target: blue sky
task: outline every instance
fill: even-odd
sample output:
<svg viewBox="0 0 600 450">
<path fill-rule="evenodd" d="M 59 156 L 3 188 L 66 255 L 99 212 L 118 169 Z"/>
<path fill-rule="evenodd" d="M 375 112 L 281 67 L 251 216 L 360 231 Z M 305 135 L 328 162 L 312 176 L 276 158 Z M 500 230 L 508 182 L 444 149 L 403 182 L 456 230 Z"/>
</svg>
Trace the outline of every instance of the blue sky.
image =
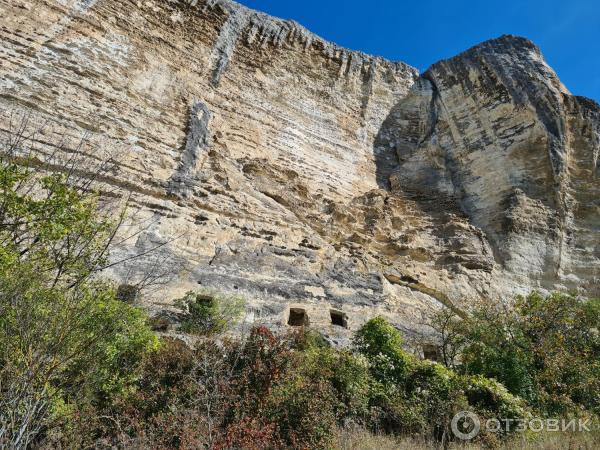
<svg viewBox="0 0 600 450">
<path fill-rule="evenodd" d="M 571 92 L 600 101 L 600 0 L 432 0 L 428 1 L 354 0 L 240 0 L 245 5 L 283 18 L 296 20 L 315 33 L 342 46 L 410 64 L 422 71 L 434 62 L 454 55 L 482 41 L 505 34 L 513 34 L 528 37 L 540 47 L 547 61 L 556 71 L 563 82 Z"/>
</svg>

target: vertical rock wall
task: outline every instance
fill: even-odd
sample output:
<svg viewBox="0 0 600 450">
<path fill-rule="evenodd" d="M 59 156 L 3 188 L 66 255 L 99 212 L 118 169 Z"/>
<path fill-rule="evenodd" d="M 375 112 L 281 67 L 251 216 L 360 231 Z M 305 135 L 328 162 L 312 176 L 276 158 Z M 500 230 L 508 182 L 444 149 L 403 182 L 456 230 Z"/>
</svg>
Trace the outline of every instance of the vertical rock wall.
<svg viewBox="0 0 600 450">
<path fill-rule="evenodd" d="M 276 19 L 227 0 L 184 1 L 50 0 L 0 0 L 0 58 L 0 131 L 5 138 L 11 127 L 10 112 L 23 111 L 37 121 L 51 123 L 38 138 L 37 147 L 50 149 L 60 140 L 98 160 L 109 152 L 119 163 L 103 180 L 107 191 L 115 187 L 133 192 L 132 211 L 144 228 L 113 254 L 117 258 L 143 255 L 109 274 L 135 285 L 149 269 L 164 269 L 166 286 L 146 293 L 146 305 L 153 310 L 163 309 L 187 290 L 208 287 L 243 294 L 249 301 L 249 317 L 285 326 L 291 306 L 307 311 L 311 324 L 343 343 L 348 330 L 331 323 L 331 310 L 342 312 L 350 330 L 376 314 L 386 315 L 407 332 L 422 328 L 428 313 L 443 306 L 465 310 L 476 297 L 499 301 L 526 290 L 565 288 L 595 289 L 599 268 L 597 182 L 600 110 L 595 102 L 571 96 L 530 41 L 509 36 L 486 42 L 452 59 L 435 64 L 421 76 L 410 66 L 347 50 L 321 39 L 294 22 Z M 75 146 L 82 133 L 88 137 L 90 145 Z"/>
</svg>

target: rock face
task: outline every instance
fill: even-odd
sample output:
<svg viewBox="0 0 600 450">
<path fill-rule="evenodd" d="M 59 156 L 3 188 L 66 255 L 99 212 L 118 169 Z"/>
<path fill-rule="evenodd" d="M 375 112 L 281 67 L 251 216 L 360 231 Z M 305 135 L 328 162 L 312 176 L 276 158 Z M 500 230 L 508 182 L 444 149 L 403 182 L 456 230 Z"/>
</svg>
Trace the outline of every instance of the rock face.
<svg viewBox="0 0 600 450">
<path fill-rule="evenodd" d="M 209 287 L 242 294 L 248 299 L 249 318 L 285 326 L 291 310 L 306 313 L 308 322 L 342 343 L 347 333 L 374 315 L 383 314 L 408 333 L 423 327 L 427 314 L 443 305 L 464 310 L 477 297 L 499 301 L 532 289 L 582 289 L 595 294 L 600 268 L 600 183 L 597 176 L 600 147 L 600 107 L 593 101 L 570 95 L 530 41 L 510 36 L 488 41 L 449 60 L 436 63 L 422 75 L 409 66 L 343 49 L 324 41 L 293 22 L 272 18 L 227 0 L 155 1 L 97 0 L 1 0 L 0 128 L 4 134 L 10 130 L 9 111 L 32 111 L 37 121 L 52 119 L 53 127 L 39 138 L 40 145 L 51 145 L 58 136 L 87 133 L 93 143 L 83 149 L 98 159 L 100 149 L 111 149 L 120 163 L 103 183 L 133 191 L 132 207 L 142 231 L 117 250 L 115 257 L 143 255 L 110 274 L 135 285 L 152 266 L 169 273 L 166 285 L 145 295 L 149 309 L 162 309 L 187 290 Z"/>
<path fill-rule="evenodd" d="M 434 64 L 415 84 L 407 98 L 396 106 L 388 118 L 381 144 L 394 143 L 399 165 L 379 164 L 383 184 L 388 173 L 393 191 L 415 193 L 420 202 L 426 205 L 434 198 L 446 198 L 451 204 L 444 210 L 464 214 L 482 237 L 482 245 L 467 244 L 468 251 L 453 258 L 466 268 L 484 270 L 497 264 L 516 285 L 548 289 L 560 288 L 596 290 L 598 272 L 599 212 L 597 175 L 600 128 L 598 105 L 586 99 L 571 96 L 544 61 L 538 48 L 526 39 L 504 36 L 475 47 L 452 59 Z M 438 227 L 447 222 L 443 218 Z"/>
</svg>

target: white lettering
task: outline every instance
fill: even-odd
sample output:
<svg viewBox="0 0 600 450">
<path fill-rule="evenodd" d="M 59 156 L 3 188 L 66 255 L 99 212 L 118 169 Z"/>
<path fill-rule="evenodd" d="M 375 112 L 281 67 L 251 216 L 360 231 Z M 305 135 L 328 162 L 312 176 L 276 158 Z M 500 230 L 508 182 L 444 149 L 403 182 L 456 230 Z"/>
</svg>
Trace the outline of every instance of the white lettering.
<svg viewBox="0 0 600 450">
<path fill-rule="evenodd" d="M 580 432 L 584 431 L 589 432 L 591 431 L 588 425 L 589 425 L 590 420 L 589 418 L 584 421 L 582 420 L 584 419 L 579 419 L 579 430 Z"/>
<path fill-rule="evenodd" d="M 540 432 L 543 430 L 544 426 L 544 424 L 542 420 L 538 418 L 536 418 L 529 421 L 529 429 L 534 432 Z M 539 424 L 539 427 L 535 427 L 534 424 L 535 423 Z"/>
<path fill-rule="evenodd" d="M 567 431 L 571 430 L 572 431 L 576 431 L 576 423 L 575 419 L 571 419 L 568 423 L 564 418 L 562 421 L 562 431 Z"/>
<path fill-rule="evenodd" d="M 525 432 L 527 429 L 527 424 L 525 420 L 521 419 L 517 419 L 517 426 L 515 430 L 517 432 Z"/>
<path fill-rule="evenodd" d="M 487 420 L 486 425 L 486 429 L 490 432 L 499 432 L 501 428 L 501 425 L 499 420 L 494 418 L 495 419 L 491 419 Z"/>
<path fill-rule="evenodd" d="M 559 420 L 557 419 L 547 419 L 546 423 L 546 427 L 547 431 L 556 432 L 560 431 L 559 422 Z"/>
<path fill-rule="evenodd" d="M 505 425 L 505 430 L 506 432 L 510 432 L 510 424 L 515 420 L 511 419 L 502 419 Z"/>
</svg>

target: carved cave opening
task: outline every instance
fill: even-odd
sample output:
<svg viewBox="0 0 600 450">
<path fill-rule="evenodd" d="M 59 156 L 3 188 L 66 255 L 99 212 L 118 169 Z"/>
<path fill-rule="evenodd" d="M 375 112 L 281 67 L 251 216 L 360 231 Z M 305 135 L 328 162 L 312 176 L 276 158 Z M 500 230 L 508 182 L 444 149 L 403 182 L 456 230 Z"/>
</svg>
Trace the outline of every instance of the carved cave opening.
<svg viewBox="0 0 600 450">
<path fill-rule="evenodd" d="M 137 301 L 139 293 L 139 289 L 137 286 L 128 284 L 122 284 L 117 287 L 116 297 L 117 299 L 126 303 L 134 303 Z"/>
<path fill-rule="evenodd" d="M 431 361 L 438 362 L 441 360 L 440 355 L 438 347 L 434 345 L 430 344 L 427 344 L 423 346 L 423 354 L 424 358 Z"/>
<path fill-rule="evenodd" d="M 339 326 L 344 328 L 348 328 L 348 323 L 346 314 L 340 311 L 334 310 L 330 310 L 330 314 L 331 320 L 332 325 Z"/>
<path fill-rule="evenodd" d="M 299 308 L 290 308 L 288 321 L 288 325 L 293 326 L 309 326 L 309 319 L 306 310 Z"/>
</svg>

